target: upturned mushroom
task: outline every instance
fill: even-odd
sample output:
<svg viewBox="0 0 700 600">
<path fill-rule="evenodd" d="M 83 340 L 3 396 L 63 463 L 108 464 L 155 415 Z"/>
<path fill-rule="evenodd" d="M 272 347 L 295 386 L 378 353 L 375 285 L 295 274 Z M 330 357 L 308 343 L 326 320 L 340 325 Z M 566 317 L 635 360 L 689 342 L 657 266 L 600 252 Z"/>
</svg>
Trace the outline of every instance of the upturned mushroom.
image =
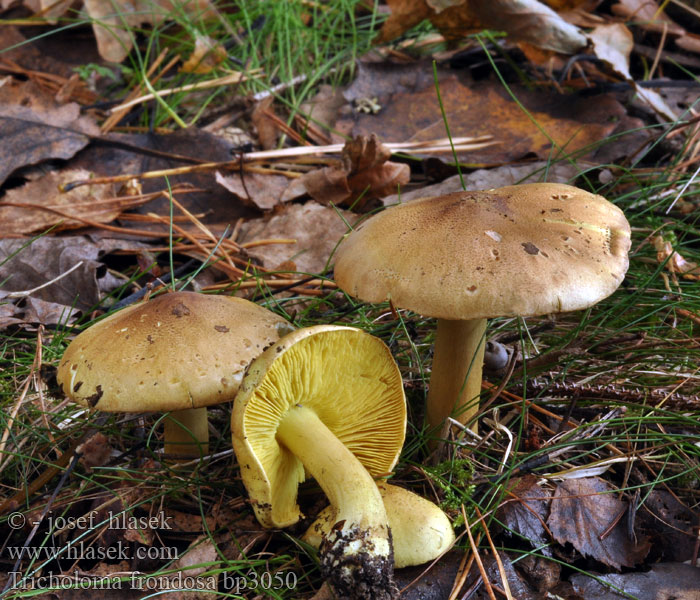
<svg viewBox="0 0 700 600">
<path fill-rule="evenodd" d="M 264 527 L 279 528 L 295 524 L 302 517 L 297 502 L 297 488 L 307 472 L 314 477 L 336 511 L 336 520 L 321 544 L 321 570 L 339 597 L 351 600 L 387 600 L 395 597 L 391 536 L 383 501 L 373 478 L 388 475 L 397 461 L 405 437 L 406 409 L 401 376 L 388 348 L 377 338 L 353 328 L 336 326 L 317 326 L 294 331 L 276 343 L 252 362 L 235 401 L 232 416 L 233 445 L 243 480 L 258 520 Z"/>
<path fill-rule="evenodd" d="M 165 421 L 165 453 L 184 457 L 208 453 L 209 432 L 206 406 L 231 401 L 238 390 L 245 369 L 250 361 L 292 328 L 283 318 L 247 300 L 232 297 L 207 295 L 190 292 L 175 292 L 161 295 L 151 300 L 130 306 L 94 324 L 77 336 L 65 350 L 58 369 L 57 380 L 66 396 L 79 404 L 109 412 L 127 412 L 172 411 Z"/>
<path fill-rule="evenodd" d="M 438 319 L 427 406 L 427 421 L 432 430 L 442 426 L 451 414 L 464 423 L 470 422 L 478 411 L 487 318 L 497 317 L 531 316 L 577 310 L 589 307 L 613 293 L 621 283 L 628 266 L 630 227 L 622 211 L 604 198 L 568 185 L 540 183 L 509 186 L 486 191 L 460 192 L 396 205 L 366 220 L 342 242 L 335 260 L 335 281 L 349 295 L 371 302 L 391 301 L 394 306 Z"/>
<path fill-rule="evenodd" d="M 377 483 L 387 513 L 388 521 L 392 534 L 394 553 L 394 567 L 399 568 L 423 564 L 436 559 L 450 548 L 455 540 L 454 530 L 446 514 L 435 504 L 406 489 L 383 482 Z M 337 513 L 333 506 L 327 506 L 319 515 L 301 539 L 318 549 L 324 537 L 329 534 L 333 526 L 337 521 Z"/>
</svg>

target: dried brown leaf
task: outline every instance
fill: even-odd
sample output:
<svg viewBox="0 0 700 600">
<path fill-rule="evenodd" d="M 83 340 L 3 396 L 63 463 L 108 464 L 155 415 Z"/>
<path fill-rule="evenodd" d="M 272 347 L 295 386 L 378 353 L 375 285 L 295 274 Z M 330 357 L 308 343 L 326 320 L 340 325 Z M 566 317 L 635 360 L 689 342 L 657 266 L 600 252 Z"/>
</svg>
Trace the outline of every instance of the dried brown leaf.
<svg viewBox="0 0 700 600">
<path fill-rule="evenodd" d="M 483 27 L 505 31 L 513 41 L 524 42 L 540 48 L 564 54 L 574 54 L 587 45 L 586 36 L 576 27 L 568 23 L 546 5 L 536 0 L 469 0 L 468 4 Z"/>
<path fill-rule="evenodd" d="M 425 0 L 386 0 L 390 10 L 390 14 L 384 22 L 376 41 L 378 43 L 385 43 L 394 40 L 410 29 L 417 25 L 430 16 L 434 12 Z"/>
<path fill-rule="evenodd" d="M 626 506 L 625 502 L 618 500 L 611 485 L 602 479 L 594 477 L 567 480 L 557 485 L 551 503 L 550 513 L 547 524 L 555 539 L 561 544 L 570 543 L 580 552 L 605 564 L 618 569 L 622 566 L 632 567 L 643 560 L 649 550 L 649 545 L 645 540 L 634 544 L 626 535 L 624 519 L 608 532 L 609 527 Z"/>
<path fill-rule="evenodd" d="M 98 135 L 100 131 L 91 119 L 80 114 L 80 107 L 77 103 L 59 104 L 38 86 L 31 81 L 20 82 L 7 78 L 0 87 L 0 130 L 3 136 L 3 142 L 0 148 L 0 185 L 15 170 L 24 166 L 36 164 L 44 160 L 57 158 L 66 159 L 70 158 L 89 143 L 90 137 Z"/>
<path fill-rule="evenodd" d="M 324 128 L 327 133 L 331 134 L 330 130 L 332 129 L 337 119 L 339 110 L 346 102 L 342 91 L 336 87 L 326 84 L 319 86 L 319 92 L 311 99 L 301 104 L 300 108 L 300 112 L 310 118 L 313 124 Z M 343 140 L 332 140 L 341 144 Z M 311 137 L 311 130 L 308 135 Z M 327 143 L 326 139 L 323 143 Z"/>
<path fill-rule="evenodd" d="M 52 172 L 34 181 L 30 181 L 21 187 L 10 189 L 0 201 L 0 236 L 12 234 L 25 234 L 44 231 L 55 225 L 58 230 L 85 227 L 84 223 L 78 220 L 70 220 L 70 215 L 98 222 L 107 223 L 117 218 L 122 211 L 122 205 L 129 201 L 113 197 L 113 187 L 108 185 L 78 187 L 66 193 L 62 193 L 58 187 L 71 181 L 89 179 L 92 173 L 82 170 L 67 170 L 59 172 Z"/>
<path fill-rule="evenodd" d="M 218 580 L 218 575 L 203 575 L 206 571 L 216 570 L 218 566 L 219 556 L 212 539 L 202 536 L 194 541 L 180 558 L 174 563 L 174 568 L 180 569 L 180 573 L 175 573 L 171 577 L 175 585 L 171 589 L 176 589 L 181 587 L 182 576 L 188 576 L 196 580 L 197 591 L 178 591 L 167 595 L 172 600 L 210 600 L 213 591 L 217 592 Z"/>
<path fill-rule="evenodd" d="M 287 261 L 294 260 L 298 272 L 314 274 L 323 272 L 330 256 L 339 241 L 348 230 L 346 222 L 353 224 L 357 217 L 353 213 L 320 205 L 312 201 L 302 205 L 294 204 L 285 206 L 279 213 L 268 219 L 254 219 L 245 223 L 241 230 L 241 242 L 250 242 L 255 240 L 278 239 L 295 239 L 293 244 L 282 243 L 259 246 L 249 249 L 249 254 L 261 260 L 265 268 L 273 269 Z"/>
<path fill-rule="evenodd" d="M 683 256 L 673 249 L 671 242 L 664 240 L 663 236 L 659 235 L 653 237 L 653 245 L 657 252 L 657 261 L 660 263 L 665 263 L 665 267 L 670 273 L 680 274 L 683 278 L 691 280 L 700 280 L 700 266 L 696 263 L 687 260 Z"/>
<path fill-rule="evenodd" d="M 515 41 L 528 43 L 537 47 L 565 54 L 572 54 L 586 46 L 585 36 L 574 26 L 565 21 L 551 9 L 537 0 L 452 0 L 448 1 L 424 0 L 390 0 L 391 15 L 383 25 L 378 41 L 387 42 L 397 37 L 427 17 L 447 39 L 460 39 L 473 32 L 489 28 L 504 31 Z"/>
<path fill-rule="evenodd" d="M 80 310 L 61 304 L 30 297 L 11 302 L 2 298 L 0 293 L 0 330 L 10 326 L 25 325 L 53 325 L 70 323 L 81 314 Z"/>
<path fill-rule="evenodd" d="M 268 115 L 273 109 L 274 96 L 270 96 L 257 103 L 251 115 L 251 120 L 257 132 L 259 142 L 263 149 L 268 150 L 276 148 L 279 131 L 276 122 Z"/>
<path fill-rule="evenodd" d="M 195 40 L 195 46 L 193 51 L 189 57 L 183 64 L 180 70 L 187 73 L 206 74 L 210 72 L 220 64 L 227 56 L 225 47 L 220 43 L 206 35 L 201 35 L 197 34 Z"/>
<path fill-rule="evenodd" d="M 167 19 L 172 13 L 185 14 L 196 19 L 209 18 L 217 14 L 208 0 L 187 0 L 180 2 L 165 0 L 84 0 L 85 9 L 93 23 L 93 29 L 101 58 L 113 62 L 121 62 L 129 53 L 133 45 L 133 29 L 145 24 L 156 25 Z"/>
<path fill-rule="evenodd" d="M 80 460 L 81 464 L 89 471 L 96 467 L 102 466 L 107 463 L 111 454 L 112 448 L 107 437 L 102 432 L 97 432 L 80 445 L 75 451 L 81 455 Z"/>
<path fill-rule="evenodd" d="M 102 297 L 102 293 L 115 288 L 121 281 L 114 278 L 98 260 L 101 254 L 99 248 L 87 238 L 79 237 L 42 237 L 34 240 L 27 246 L 27 239 L 0 239 L 0 279 L 3 283 L 0 293 L 0 299 L 43 286 L 48 282 L 57 279 L 54 283 L 31 292 L 30 297 L 59 306 L 58 312 L 63 314 L 63 323 L 71 313 L 70 306 L 80 310 L 86 310 L 93 307 Z M 14 298 L 13 303 L 22 309 L 26 310 L 28 298 Z M 40 322 L 58 322 L 54 320 Z M 73 268 L 80 262 L 80 267 Z"/>
<path fill-rule="evenodd" d="M 676 35 L 682 35 L 686 32 L 683 28 L 671 20 L 661 9 L 656 0 L 618 0 L 618 3 L 611 6 L 611 11 L 615 14 L 635 23 L 635 27 L 650 31 L 654 31 L 660 33 L 666 30 L 667 34 Z"/>
<path fill-rule="evenodd" d="M 216 182 L 235 195 L 243 204 L 265 211 L 271 210 L 280 203 L 290 201 L 294 197 L 284 193 L 289 187 L 290 179 L 282 175 L 270 174 L 263 174 L 252 172 L 233 172 L 226 175 L 216 172 Z"/>
<path fill-rule="evenodd" d="M 379 142 L 376 136 L 372 134 L 368 137 L 358 136 L 346 143 L 343 149 L 340 164 L 309 172 L 302 177 L 301 181 L 311 197 L 320 202 L 338 205 L 351 204 L 360 209 L 368 200 L 396 192 L 399 186 L 405 185 L 410 179 L 410 169 L 407 165 L 388 161 L 392 153 Z"/>
<path fill-rule="evenodd" d="M 629 61 L 634 42 L 632 34 L 623 23 L 615 23 L 597 26 L 588 36 L 593 46 L 593 50 L 597 57 L 604 61 L 618 74 L 626 79 L 634 88 L 637 95 L 656 112 L 672 121 L 677 120 L 674 110 L 668 106 L 659 93 L 653 90 L 638 87 L 632 79 L 629 69 Z"/>
<path fill-rule="evenodd" d="M 548 512 L 551 493 L 538 485 L 538 478 L 531 474 L 511 481 L 511 487 L 509 491 L 507 501 L 502 508 L 503 522 L 509 530 L 524 537 L 529 540 L 533 547 L 538 547 L 547 543 L 549 538 L 545 523 Z"/>
<path fill-rule="evenodd" d="M 107 139 L 114 140 L 116 144 L 103 144 L 91 146 L 88 152 L 83 152 L 73 160 L 72 165 L 104 176 L 151 171 L 183 166 L 189 163 L 150 155 L 137 151 L 142 148 L 165 154 L 188 156 L 208 162 L 231 162 L 232 144 L 225 139 L 197 128 L 189 128 L 165 135 L 155 134 L 110 134 Z M 178 186 L 190 186 L 196 190 L 177 196 L 178 201 L 193 214 L 200 215 L 200 220 L 209 226 L 222 224 L 221 232 L 229 223 L 232 227 L 240 217 L 247 218 L 257 216 L 258 212 L 232 199 L 231 194 L 222 187 L 214 184 L 214 174 L 210 172 L 197 172 L 169 177 L 170 188 Z M 146 204 L 134 209 L 141 214 L 155 213 L 166 217 L 170 210 L 170 203 L 166 193 Z M 143 192 L 147 194 L 162 190 L 166 187 L 162 179 L 155 178 L 141 180 Z M 144 224 L 137 224 L 137 228 L 143 228 Z M 133 151 L 127 146 L 134 146 Z"/>
<path fill-rule="evenodd" d="M 566 97 L 553 92 L 531 91 L 515 84 L 510 87 L 526 111 L 496 83 L 463 81 L 453 74 L 442 72 L 439 78 L 441 98 L 453 137 L 491 135 L 498 143 L 474 152 L 459 152 L 460 160 L 473 163 L 503 163 L 518 160 L 530 154 L 549 160 L 595 147 L 596 143 L 606 139 L 616 128 L 616 121 L 626 114 L 624 107 L 611 95 L 598 96 L 593 104 L 589 99 Z M 338 122 L 337 129 L 357 135 L 375 134 L 382 139 L 393 142 L 424 141 L 439 139 L 445 136 L 444 124 L 433 83 L 423 87 L 418 84 L 419 90 L 397 93 L 382 100 L 383 109 L 376 115 L 353 114 L 351 118 Z M 366 79 L 386 71 L 365 65 Z"/>
<path fill-rule="evenodd" d="M 598 58 L 608 63 L 617 73 L 621 74 L 627 79 L 631 78 L 629 70 L 629 60 L 634 44 L 633 36 L 629 29 L 622 23 L 616 23 L 597 26 L 588 36 L 593 45 L 593 50 Z"/>
</svg>

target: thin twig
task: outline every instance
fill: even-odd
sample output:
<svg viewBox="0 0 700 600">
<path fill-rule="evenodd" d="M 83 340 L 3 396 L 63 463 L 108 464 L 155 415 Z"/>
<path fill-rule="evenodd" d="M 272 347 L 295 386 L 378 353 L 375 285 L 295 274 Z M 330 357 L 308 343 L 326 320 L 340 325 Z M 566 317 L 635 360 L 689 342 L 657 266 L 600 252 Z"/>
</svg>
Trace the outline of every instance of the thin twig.
<svg viewBox="0 0 700 600">
<path fill-rule="evenodd" d="M 505 593 L 508 600 L 514 600 L 510 590 L 507 576 L 500 556 L 494 544 L 487 526 L 477 506 L 474 506 L 477 515 L 482 522 L 482 526 L 488 542 L 494 556 L 499 572 Z"/>
<path fill-rule="evenodd" d="M 138 174 L 130 174 L 73 181 L 62 186 L 61 190 L 66 192 L 81 186 L 124 182 L 135 178 L 148 179 L 222 169 L 232 169 L 238 170 L 241 158 L 237 160 L 221 162 L 210 162 L 184 167 L 151 171 Z M 344 144 L 335 144 L 326 146 L 307 146 L 243 153 L 242 158 L 244 162 L 304 156 L 318 154 L 336 154 L 342 151 Z M 394 153 L 418 154 L 427 153 L 452 152 L 451 148 L 445 139 L 422 142 L 386 143 L 382 144 Z M 453 139 L 457 151 L 471 151 L 481 149 L 496 143 L 491 136 L 482 136 L 477 138 L 465 137 Z"/>
<path fill-rule="evenodd" d="M 144 95 L 121 104 L 109 110 L 110 114 L 123 111 L 134 106 L 156 98 L 160 98 L 177 93 L 208 89 L 215 87 L 219 87 L 236 83 L 246 80 L 248 77 L 242 73 L 237 72 L 211 80 L 186 85 L 162 90 Z"/>
<path fill-rule="evenodd" d="M 471 548 L 475 558 L 476 563 L 490 599 L 492 600 L 496 600 L 496 598 L 490 581 L 485 570 L 484 566 L 478 553 L 478 548 L 476 545 L 470 530 L 470 524 L 467 517 L 463 503 L 461 506 L 461 511 L 465 522 L 465 526 Z"/>
<path fill-rule="evenodd" d="M 35 292 L 49 286 L 65 277 L 83 265 L 84 261 L 81 260 L 70 268 L 70 269 L 49 281 L 42 284 L 41 285 L 29 290 L 11 292 L 3 296 L 3 298 L 17 299 L 18 298 L 24 298 L 29 296 Z"/>
</svg>

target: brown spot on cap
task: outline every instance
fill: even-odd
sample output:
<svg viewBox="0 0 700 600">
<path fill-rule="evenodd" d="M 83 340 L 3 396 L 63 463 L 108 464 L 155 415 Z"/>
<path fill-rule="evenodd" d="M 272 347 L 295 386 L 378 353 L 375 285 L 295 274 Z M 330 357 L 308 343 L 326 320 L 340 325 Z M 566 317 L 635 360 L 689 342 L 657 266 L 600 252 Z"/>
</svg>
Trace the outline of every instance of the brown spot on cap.
<svg viewBox="0 0 700 600">
<path fill-rule="evenodd" d="M 99 401 L 103 395 L 102 385 L 96 385 L 96 392 L 90 396 L 85 399 L 86 402 L 89 406 L 94 408 Z"/>
<path fill-rule="evenodd" d="M 179 318 L 180 317 L 190 315 L 191 311 L 184 303 L 180 302 L 172 308 L 172 314 Z"/>
<path fill-rule="evenodd" d="M 214 328 L 217 332 L 223 333 L 227 333 L 230 331 L 229 328 L 223 325 L 215 325 Z"/>
<path fill-rule="evenodd" d="M 530 242 L 524 242 L 526 243 L 521 243 L 521 244 L 527 253 L 533 255 L 537 255 L 539 252 L 539 248 L 532 243 Z"/>
<path fill-rule="evenodd" d="M 80 388 L 83 384 L 83 381 L 79 381 L 74 385 L 73 390 L 74 393 L 77 393 Z"/>
</svg>

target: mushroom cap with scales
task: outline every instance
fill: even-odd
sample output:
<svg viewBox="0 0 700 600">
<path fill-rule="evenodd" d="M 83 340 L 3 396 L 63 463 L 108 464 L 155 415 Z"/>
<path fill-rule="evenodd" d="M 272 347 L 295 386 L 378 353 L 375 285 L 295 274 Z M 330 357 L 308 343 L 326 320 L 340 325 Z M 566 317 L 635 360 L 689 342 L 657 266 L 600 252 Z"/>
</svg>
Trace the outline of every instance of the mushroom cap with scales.
<svg viewBox="0 0 700 600">
<path fill-rule="evenodd" d="M 285 527 L 297 522 L 302 517 L 296 501 L 298 484 L 305 480 L 305 469 L 300 460 L 276 440 L 277 425 L 289 410 L 299 405 L 312 410 L 329 430 L 349 449 L 373 477 L 388 475 L 396 464 L 404 441 L 406 424 L 406 407 L 401 375 L 389 350 L 382 341 L 360 330 L 342 326 L 320 325 L 298 330 L 286 336 L 267 350 L 252 363 L 234 403 L 232 415 L 233 446 L 258 521 L 265 527 Z"/>
<path fill-rule="evenodd" d="M 132 305 L 96 323 L 78 335 L 67 348 L 59 365 L 57 379 L 67 397 L 81 404 L 109 412 L 175 411 L 203 407 L 231 400 L 237 391 L 249 362 L 292 328 L 287 321 L 264 308 L 241 298 L 207 295 L 191 292 L 176 292 L 161 295 L 148 301 Z"/>
<path fill-rule="evenodd" d="M 577 310 L 588 307 L 611 294 L 620 285 L 628 266 L 630 227 L 621 210 L 600 196 L 563 184 L 534 183 L 503 187 L 485 191 L 459 192 L 393 206 L 367 220 L 345 238 L 336 255 L 335 278 L 339 286 L 350 295 L 372 303 L 391 300 L 394 305 L 427 316 L 456 320 L 510 316 L 528 316 Z"/>
</svg>

